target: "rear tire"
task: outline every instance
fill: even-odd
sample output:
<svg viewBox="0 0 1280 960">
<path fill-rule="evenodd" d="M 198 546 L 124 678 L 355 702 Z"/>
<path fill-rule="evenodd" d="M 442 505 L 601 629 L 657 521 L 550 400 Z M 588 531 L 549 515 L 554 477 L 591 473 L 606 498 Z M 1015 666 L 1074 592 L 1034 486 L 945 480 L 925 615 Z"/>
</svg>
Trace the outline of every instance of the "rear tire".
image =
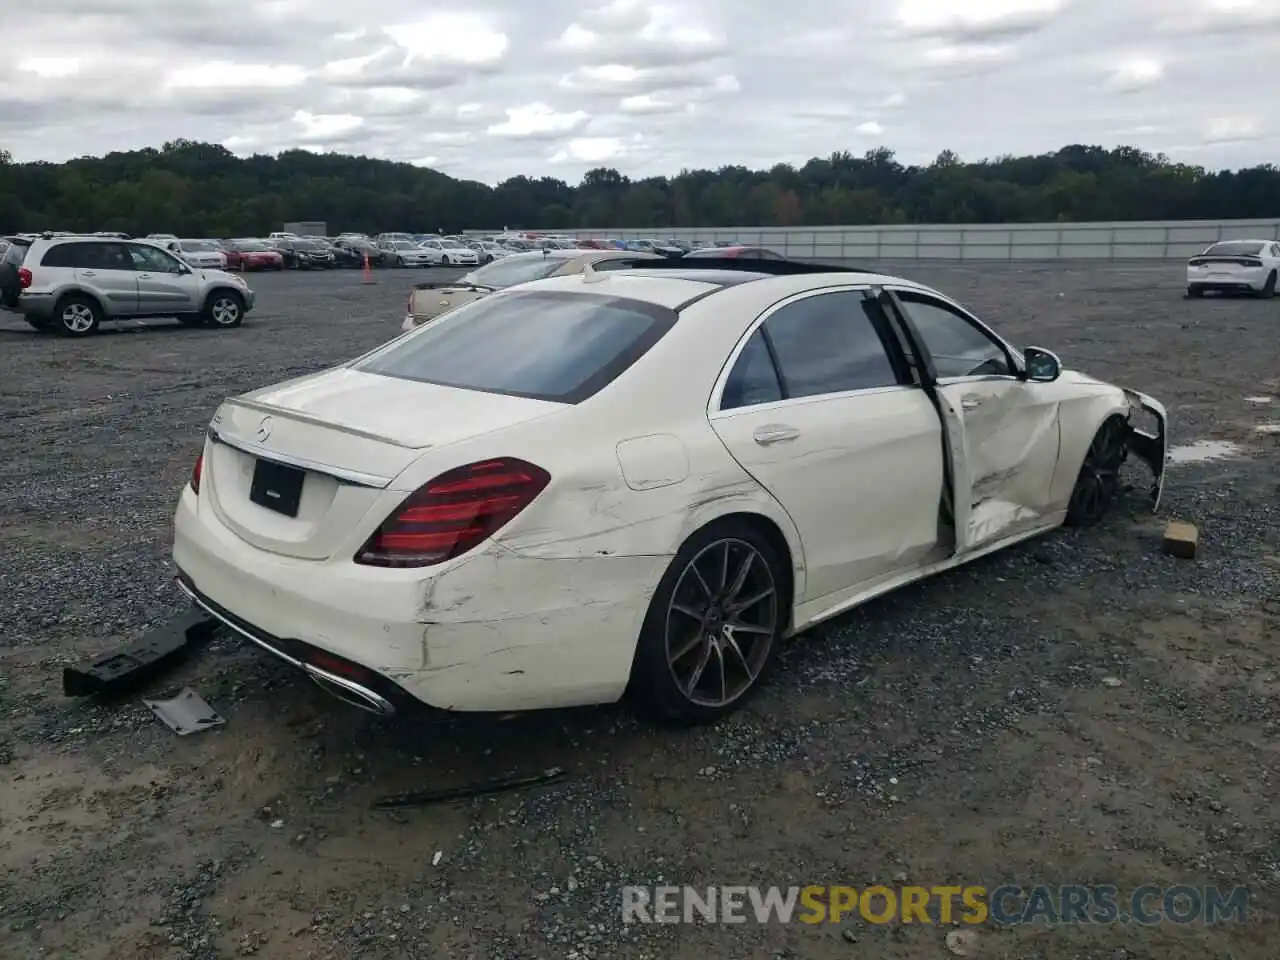
<svg viewBox="0 0 1280 960">
<path fill-rule="evenodd" d="M 447 255 L 442 255 L 442 258 L 439 264 L 443 267 L 447 267 L 452 263 Z"/>
<path fill-rule="evenodd" d="M 1074 527 L 1092 527 L 1102 521 L 1109 510 L 1119 487 L 1120 469 L 1128 455 L 1126 420 L 1113 415 L 1100 426 L 1087 451 L 1070 498 L 1065 523 Z"/>
<path fill-rule="evenodd" d="M 231 290 L 216 290 L 207 298 L 202 315 L 203 322 L 214 328 L 227 329 L 242 325 L 245 311 L 245 303 L 243 297 Z"/>
<path fill-rule="evenodd" d="M 706 723 L 722 718 L 742 706 L 757 692 L 775 663 L 782 635 L 789 620 L 790 598 L 784 595 L 788 581 L 779 555 L 767 537 L 749 523 L 731 519 L 710 524 L 690 537 L 676 554 L 653 595 L 638 639 L 629 692 L 639 711 L 656 720 L 686 724 Z"/>
<path fill-rule="evenodd" d="M 1189 299 L 1196 299 L 1204 297 L 1204 291 L 1202 288 L 1194 286 L 1188 286 L 1186 290 L 1186 297 Z"/>
<path fill-rule="evenodd" d="M 1269 275 L 1259 295 L 1262 299 L 1270 299 L 1275 297 L 1277 286 L 1277 272 L 1273 270 Z"/>
<path fill-rule="evenodd" d="M 99 304 L 90 297 L 80 294 L 68 294 L 59 300 L 54 311 L 54 323 L 59 333 L 65 336 L 76 337 L 88 336 L 98 331 L 102 318 L 102 310 Z"/>
</svg>

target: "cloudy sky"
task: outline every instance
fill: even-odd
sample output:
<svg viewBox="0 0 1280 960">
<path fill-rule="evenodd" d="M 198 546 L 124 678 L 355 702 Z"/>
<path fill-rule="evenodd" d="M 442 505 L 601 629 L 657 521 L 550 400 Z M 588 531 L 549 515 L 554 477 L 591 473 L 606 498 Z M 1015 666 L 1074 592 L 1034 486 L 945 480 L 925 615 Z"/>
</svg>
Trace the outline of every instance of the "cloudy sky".
<svg viewBox="0 0 1280 960">
<path fill-rule="evenodd" d="M 633 177 L 728 164 L 763 166 L 888 145 L 906 162 L 925 162 L 947 147 L 968 158 L 1052 150 L 1066 143 L 1134 144 L 1188 162 L 1228 168 L 1280 160 L 1280 0 L 607 0 L 249 0 L 39 0 L 21 12 L 18 37 L 0 61 L 0 144 L 18 160 L 55 159 L 142 147 L 181 137 L 218 142 L 243 155 L 293 147 L 359 153 L 430 165 L 453 175 L 493 182 L 515 174 L 560 176 L 574 183 L 591 166 L 614 165 Z"/>
</svg>

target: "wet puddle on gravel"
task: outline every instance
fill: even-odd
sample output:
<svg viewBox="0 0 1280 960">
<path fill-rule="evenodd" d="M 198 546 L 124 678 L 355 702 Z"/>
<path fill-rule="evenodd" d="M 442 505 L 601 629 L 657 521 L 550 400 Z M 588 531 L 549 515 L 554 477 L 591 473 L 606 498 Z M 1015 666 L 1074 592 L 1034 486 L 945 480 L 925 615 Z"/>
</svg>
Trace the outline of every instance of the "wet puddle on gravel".
<svg viewBox="0 0 1280 960">
<path fill-rule="evenodd" d="M 1242 453 L 1239 445 L 1230 441 L 1204 440 L 1199 440 L 1192 443 L 1178 446 L 1171 449 L 1168 454 L 1169 463 L 1201 462 L 1238 457 Z"/>
<path fill-rule="evenodd" d="M 1274 398 L 1270 396 L 1258 395 L 1260 396 L 1249 396 L 1244 398 L 1245 402 L 1254 405 L 1264 405 L 1272 403 Z"/>
<path fill-rule="evenodd" d="M 1274 422 L 1257 425 L 1254 429 L 1256 433 L 1272 435 L 1280 434 L 1280 422 Z"/>
</svg>

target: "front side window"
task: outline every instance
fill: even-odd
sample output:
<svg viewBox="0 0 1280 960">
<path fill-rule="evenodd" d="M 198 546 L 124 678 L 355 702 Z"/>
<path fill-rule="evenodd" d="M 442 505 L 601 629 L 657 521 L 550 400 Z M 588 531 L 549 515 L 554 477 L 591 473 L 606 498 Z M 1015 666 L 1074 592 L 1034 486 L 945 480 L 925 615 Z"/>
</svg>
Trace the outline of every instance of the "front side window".
<svg viewBox="0 0 1280 960">
<path fill-rule="evenodd" d="M 924 295 L 897 290 L 898 298 L 924 341 L 924 345 L 931 354 L 938 378 L 978 376 L 1015 376 L 1010 358 L 1004 346 L 949 305 Z"/>
<path fill-rule="evenodd" d="M 477 300 L 454 310 L 354 365 L 355 369 L 368 373 L 476 391 L 505 394 L 563 403 L 578 403 L 603 388 L 646 352 L 677 321 L 675 311 L 642 301 L 594 294 L 545 291 L 516 291 Z"/>
<path fill-rule="evenodd" d="M 152 247 L 140 245 L 130 245 L 128 251 L 135 269 L 140 271 L 179 274 L 184 271 L 182 264 L 174 257 L 163 251 Z"/>
<path fill-rule="evenodd" d="M 873 323 L 869 305 L 860 291 L 838 291 L 804 298 L 782 307 L 765 322 L 763 327 L 777 361 L 779 377 L 787 399 L 898 385 L 898 379 L 888 354 Z"/>
</svg>

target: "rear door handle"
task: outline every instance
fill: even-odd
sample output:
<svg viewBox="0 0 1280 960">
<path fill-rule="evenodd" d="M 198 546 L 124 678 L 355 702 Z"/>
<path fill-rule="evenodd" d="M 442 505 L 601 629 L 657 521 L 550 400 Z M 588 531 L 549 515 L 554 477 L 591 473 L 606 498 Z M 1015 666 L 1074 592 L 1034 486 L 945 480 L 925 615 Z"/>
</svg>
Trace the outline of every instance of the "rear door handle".
<svg viewBox="0 0 1280 960">
<path fill-rule="evenodd" d="M 967 410 L 972 410 L 979 407 L 984 403 L 983 398 L 975 396 L 963 397 L 961 403 L 962 409 Z"/>
<path fill-rule="evenodd" d="M 800 436 L 800 431 L 796 428 L 784 425 L 770 425 L 758 428 L 753 434 L 753 438 L 758 445 L 767 446 L 775 443 L 793 440 Z"/>
<path fill-rule="evenodd" d="M 81 270 L 80 273 L 81 276 L 89 277 L 93 277 L 97 275 L 95 271 L 89 270 Z"/>
</svg>

